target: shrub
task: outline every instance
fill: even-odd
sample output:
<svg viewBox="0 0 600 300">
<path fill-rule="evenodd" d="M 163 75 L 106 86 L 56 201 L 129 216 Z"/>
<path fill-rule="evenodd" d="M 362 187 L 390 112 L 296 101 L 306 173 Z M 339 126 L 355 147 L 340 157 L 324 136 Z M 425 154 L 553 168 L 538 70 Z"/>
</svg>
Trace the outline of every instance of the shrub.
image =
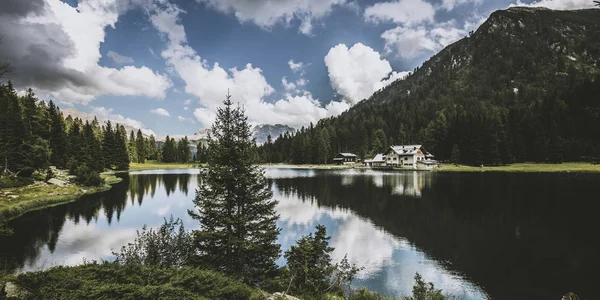
<svg viewBox="0 0 600 300">
<path fill-rule="evenodd" d="M 415 284 L 413 287 L 413 293 L 411 297 L 407 297 L 406 300 L 445 300 L 446 298 L 439 289 L 435 289 L 435 288 L 432 282 L 427 283 L 423 280 L 421 275 L 418 273 L 416 273 L 414 278 L 415 280 Z"/>
<path fill-rule="evenodd" d="M 119 253 L 113 253 L 116 257 L 116 261 L 125 264 L 135 264 L 153 266 L 182 266 L 188 263 L 194 252 L 194 249 L 191 236 L 185 229 L 182 221 L 179 218 L 175 220 L 172 215 L 169 220 L 164 219 L 164 223 L 157 229 L 147 229 L 145 224 L 141 232 L 137 231 L 137 236 L 133 243 L 129 243 L 121 248 Z"/>
<path fill-rule="evenodd" d="M 76 167 L 76 169 L 72 164 L 70 170 L 75 169 L 74 171 L 70 171 L 72 175 L 76 175 L 75 181 L 76 183 L 85 185 L 90 186 L 98 186 L 104 183 L 104 180 L 101 178 L 99 173 L 95 171 L 90 169 L 86 164 L 83 164 Z"/>
</svg>

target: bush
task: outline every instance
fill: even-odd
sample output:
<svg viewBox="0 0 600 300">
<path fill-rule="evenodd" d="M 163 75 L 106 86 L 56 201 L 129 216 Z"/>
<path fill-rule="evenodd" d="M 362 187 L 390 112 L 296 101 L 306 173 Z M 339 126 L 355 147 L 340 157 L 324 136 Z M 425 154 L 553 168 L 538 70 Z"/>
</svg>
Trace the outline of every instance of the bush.
<svg viewBox="0 0 600 300">
<path fill-rule="evenodd" d="M 413 294 L 411 297 L 407 297 L 406 300 L 445 300 L 446 298 L 439 289 L 435 289 L 434 285 L 430 282 L 426 283 L 420 274 L 416 273 L 414 278 L 415 280 L 415 284 L 413 287 Z"/>
<path fill-rule="evenodd" d="M 33 183 L 33 180 L 29 178 L 20 177 L 16 176 L 12 176 L 6 175 L 8 176 L 1 176 L 0 179 L 0 188 L 12 188 L 24 186 L 29 185 Z"/>
<path fill-rule="evenodd" d="M 71 174 L 76 176 L 75 181 L 76 183 L 85 185 L 90 186 L 98 186 L 104 183 L 104 180 L 101 178 L 99 173 L 90 169 L 85 163 L 75 168 L 72 164 L 70 168 L 71 170 Z M 76 169 L 73 172 L 72 169 Z"/>
<path fill-rule="evenodd" d="M 172 215 L 169 220 L 164 219 L 164 223 L 157 229 L 147 229 L 145 224 L 141 232 L 137 231 L 137 236 L 133 243 L 129 243 L 121 248 L 120 253 L 112 252 L 116 257 L 116 261 L 125 264 L 135 264 L 151 266 L 183 266 L 189 262 L 194 252 L 193 240 L 190 234 L 186 232 L 182 221 L 179 218 L 175 220 Z"/>
<path fill-rule="evenodd" d="M 35 169 L 30 167 L 26 167 L 17 172 L 17 176 L 20 177 L 26 178 L 30 178 L 35 171 Z"/>
</svg>

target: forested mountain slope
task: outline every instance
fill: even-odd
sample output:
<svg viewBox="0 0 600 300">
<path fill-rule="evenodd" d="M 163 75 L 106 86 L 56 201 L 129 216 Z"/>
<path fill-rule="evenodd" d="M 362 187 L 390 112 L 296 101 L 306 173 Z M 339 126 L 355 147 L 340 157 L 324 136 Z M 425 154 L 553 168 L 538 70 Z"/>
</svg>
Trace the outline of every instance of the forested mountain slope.
<svg viewBox="0 0 600 300">
<path fill-rule="evenodd" d="M 452 152 L 459 153 L 461 163 L 476 164 L 498 164 L 519 161 L 548 161 L 579 160 L 600 155 L 600 9 L 568 11 L 517 7 L 495 12 L 472 34 L 447 47 L 427 61 L 406 79 L 397 81 L 364 100 L 340 116 L 321 120 L 317 125 L 302 129 L 294 135 L 285 135 L 273 144 L 262 146 L 261 153 L 265 159 L 273 162 L 318 163 L 329 161 L 337 151 L 352 152 L 367 158 L 391 144 L 422 144 L 440 160 L 449 160 Z"/>
</svg>

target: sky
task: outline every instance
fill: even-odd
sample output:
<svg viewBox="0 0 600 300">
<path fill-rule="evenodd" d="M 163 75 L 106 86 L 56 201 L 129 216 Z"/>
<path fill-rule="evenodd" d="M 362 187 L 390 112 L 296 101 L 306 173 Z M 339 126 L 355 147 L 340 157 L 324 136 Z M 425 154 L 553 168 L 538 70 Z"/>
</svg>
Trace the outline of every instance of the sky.
<svg viewBox="0 0 600 300">
<path fill-rule="evenodd" d="M 336 0 L 11 0 L 1 0 L 0 7 L 0 60 L 11 62 L 12 72 L 7 76 L 21 93 L 31 87 L 42 100 L 57 102 L 61 108 L 71 108 L 121 122 L 160 136 L 170 134 L 191 134 L 212 124 L 217 109 L 229 92 L 234 102 L 243 106 L 251 124 L 283 124 L 298 128 L 323 118 L 337 115 L 394 81 L 403 78 L 437 52 L 476 29 L 494 11 L 516 5 L 539 6 L 555 9 L 593 8 L 593 0 L 386 0 L 382 1 Z"/>
</svg>

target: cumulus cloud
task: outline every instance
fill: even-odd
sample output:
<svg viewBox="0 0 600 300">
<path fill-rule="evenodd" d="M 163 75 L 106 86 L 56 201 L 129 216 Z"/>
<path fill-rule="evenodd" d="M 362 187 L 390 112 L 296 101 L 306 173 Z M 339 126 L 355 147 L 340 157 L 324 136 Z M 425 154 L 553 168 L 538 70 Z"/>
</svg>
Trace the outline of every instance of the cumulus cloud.
<svg viewBox="0 0 600 300">
<path fill-rule="evenodd" d="M 301 62 L 297 62 L 297 63 L 292 59 L 291 58 L 288 62 L 288 64 L 291 70 L 295 73 L 302 70 L 305 67 L 303 63 Z"/>
<path fill-rule="evenodd" d="M 442 8 L 443 8 L 449 11 L 454 9 L 455 7 L 468 3 L 478 3 L 482 1 L 480 0 L 443 0 L 442 3 Z"/>
<path fill-rule="evenodd" d="M 366 8 L 364 14 L 365 20 L 376 23 L 389 22 L 408 25 L 417 24 L 425 22 L 433 22 L 435 13 L 434 5 L 422 0 L 399 0 L 395 1 L 377 3 Z"/>
<path fill-rule="evenodd" d="M 190 99 L 188 99 L 184 101 L 184 105 L 190 105 L 192 102 L 192 100 Z"/>
<path fill-rule="evenodd" d="M 221 105 L 228 90 L 233 97 L 233 101 L 244 107 L 251 123 L 256 124 L 285 124 L 296 127 L 302 126 L 317 121 L 323 117 L 331 116 L 333 112 L 338 112 L 347 105 L 340 103 L 331 103 L 324 107 L 308 92 L 304 91 L 299 95 L 289 95 L 272 103 L 267 102 L 263 99 L 275 92 L 274 88 L 269 84 L 263 75 L 261 69 L 248 64 L 242 69 L 236 67 L 226 70 L 217 63 L 210 65 L 208 61 L 204 60 L 188 45 L 183 26 L 179 22 L 179 16 L 180 10 L 174 7 L 170 7 L 152 14 L 151 20 L 153 24 L 168 40 L 168 47 L 160 54 L 166 59 L 167 63 L 184 82 L 186 92 L 199 98 L 200 107 L 194 110 L 194 115 L 198 122 L 205 126 L 209 126 L 214 122 L 216 109 Z"/>
<path fill-rule="evenodd" d="M 516 4 L 512 4 L 509 6 L 519 6 L 540 7 L 544 7 L 552 9 L 568 10 L 577 9 L 590 8 L 594 8 L 595 6 L 593 1 L 583 0 L 545 0 L 535 1 L 531 3 L 525 3 L 519 0 L 518 0 Z"/>
<path fill-rule="evenodd" d="M 112 51 L 108 51 L 107 56 L 108 56 L 117 64 L 130 64 L 134 63 L 134 62 L 133 58 L 126 56 L 124 56 L 118 53 L 111 50 Z"/>
<path fill-rule="evenodd" d="M 296 84 L 292 82 L 288 82 L 286 77 L 284 76 L 282 79 L 282 84 L 285 90 L 287 91 L 291 91 L 296 89 Z"/>
<path fill-rule="evenodd" d="M 179 116 L 177 117 L 179 121 L 185 121 L 186 119 L 186 118 L 182 116 Z"/>
<path fill-rule="evenodd" d="M 166 110 L 162 108 L 159 108 L 151 110 L 151 113 L 163 116 L 170 117 L 170 113 Z"/>
<path fill-rule="evenodd" d="M 0 2 L 0 35 L 4 40 L 0 56 L 1 60 L 11 61 L 14 71 L 10 76 L 17 87 L 33 87 L 40 96 L 51 97 L 64 104 L 87 104 L 99 95 L 140 95 L 162 99 L 165 95 L 165 90 L 171 86 L 170 80 L 165 76 L 146 67 L 126 66 L 118 69 L 103 67 L 97 64 L 101 56 L 99 51 L 100 45 L 104 40 L 106 26 L 115 26 L 122 5 L 111 1 L 94 0 L 80 1 L 75 8 L 59 0 L 33 0 L 29 1 L 9 0 Z"/>
<path fill-rule="evenodd" d="M 325 63 L 329 73 L 329 77 L 333 88 L 348 101 L 353 104 L 368 97 L 376 91 L 397 79 L 402 78 L 408 74 L 408 72 L 393 72 L 390 63 L 386 60 L 381 58 L 379 53 L 371 48 L 360 43 L 358 43 L 350 48 L 343 44 L 332 47 L 325 57 Z"/>
<path fill-rule="evenodd" d="M 280 23 L 288 26 L 292 20 L 300 21 L 299 31 L 306 35 L 312 35 L 313 21 L 327 16 L 332 10 L 334 6 L 341 6 L 346 4 L 346 0 L 306 0 L 302 1 L 290 0 L 281 0 L 277 1 L 267 0 L 197 0 L 198 2 L 206 4 L 223 13 L 233 13 L 240 22 L 251 22 L 263 28 L 267 29 L 272 28 L 275 24 Z"/>
<path fill-rule="evenodd" d="M 385 51 L 389 53 L 394 53 L 403 58 L 410 59 L 417 57 L 425 53 L 437 52 L 452 43 L 467 35 L 468 31 L 466 27 L 460 28 L 455 26 L 455 22 L 451 21 L 431 27 L 420 26 L 414 27 L 399 26 L 393 29 L 385 31 L 381 36 L 385 41 Z"/>
</svg>

